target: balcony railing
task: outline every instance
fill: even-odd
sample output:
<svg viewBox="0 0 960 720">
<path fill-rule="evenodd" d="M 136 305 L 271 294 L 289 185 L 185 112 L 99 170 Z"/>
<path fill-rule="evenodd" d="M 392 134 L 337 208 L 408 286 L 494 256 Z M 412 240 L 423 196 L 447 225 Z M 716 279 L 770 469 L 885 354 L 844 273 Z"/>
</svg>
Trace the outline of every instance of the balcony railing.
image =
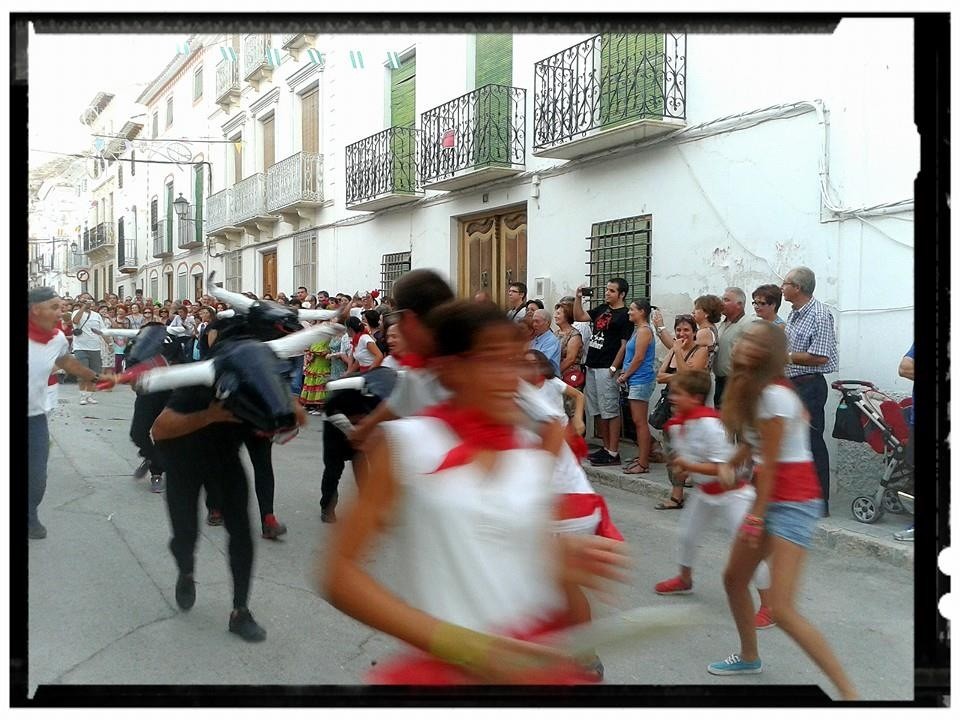
<svg viewBox="0 0 960 720">
<path fill-rule="evenodd" d="M 540 154 L 553 148 L 584 138 L 595 132 L 639 121 L 655 121 L 666 125 L 664 132 L 681 124 L 685 117 L 686 34 L 631 34 L 615 33 L 597 35 L 536 63 L 534 86 L 534 152 Z"/>
<path fill-rule="evenodd" d="M 87 252 L 90 248 L 90 234 L 91 234 L 89 229 L 85 229 L 83 232 L 83 238 L 82 251 Z"/>
<path fill-rule="evenodd" d="M 173 255 L 173 246 L 172 229 L 166 218 L 159 220 L 152 231 L 153 247 L 153 257 L 158 258 L 167 257 Z"/>
<path fill-rule="evenodd" d="M 244 71 L 244 79 L 248 81 L 258 79 L 262 70 L 269 68 L 267 53 L 270 47 L 270 35 L 260 34 L 249 34 L 244 37 L 243 51 Z"/>
<path fill-rule="evenodd" d="M 416 164 L 417 130 L 409 127 L 393 127 L 347 146 L 346 151 L 346 206 L 365 205 L 395 195 L 402 202 L 407 195 L 412 199 L 423 193 L 419 180 Z"/>
<path fill-rule="evenodd" d="M 205 221 L 205 230 L 207 234 L 212 234 L 221 229 L 230 226 L 230 216 L 232 193 L 232 188 L 228 188 L 206 198 Z"/>
<path fill-rule="evenodd" d="M 196 206 L 192 204 L 188 206 L 185 220 L 175 219 L 177 239 L 177 247 L 180 249 L 190 249 L 198 247 L 202 245 L 202 234 L 197 232 L 197 221 L 195 216 Z"/>
<path fill-rule="evenodd" d="M 118 233 L 117 254 L 117 267 L 118 271 L 126 271 L 138 269 L 137 256 L 137 239 L 135 226 L 131 226 L 132 234 L 120 238 Z"/>
<path fill-rule="evenodd" d="M 323 202 L 322 187 L 322 156 L 316 153 L 300 152 L 276 163 L 268 169 L 266 177 L 266 209 L 271 212 L 299 205 L 315 205 Z"/>
<path fill-rule="evenodd" d="M 438 186 L 462 172 L 469 173 L 487 168 L 506 168 L 516 172 L 523 169 L 525 162 L 525 89 L 489 84 L 421 114 L 421 178 L 425 187 Z"/>
<path fill-rule="evenodd" d="M 85 251 L 93 251 L 105 246 L 112 246 L 114 243 L 114 229 L 111 223 L 100 223 L 89 231 L 89 239 L 85 236 Z"/>
<path fill-rule="evenodd" d="M 72 272 L 89 267 L 89 263 L 83 253 L 79 252 L 71 252 L 67 249 L 65 261 L 66 267 L 66 272 Z"/>
<path fill-rule="evenodd" d="M 217 103 L 221 103 L 228 102 L 232 95 L 239 96 L 240 92 L 239 67 L 239 63 L 228 60 L 223 60 L 216 66 L 216 93 Z"/>
<path fill-rule="evenodd" d="M 231 224 L 236 225 L 267 215 L 266 200 L 266 179 L 264 173 L 256 173 L 235 184 L 232 189 L 231 208 Z"/>
</svg>

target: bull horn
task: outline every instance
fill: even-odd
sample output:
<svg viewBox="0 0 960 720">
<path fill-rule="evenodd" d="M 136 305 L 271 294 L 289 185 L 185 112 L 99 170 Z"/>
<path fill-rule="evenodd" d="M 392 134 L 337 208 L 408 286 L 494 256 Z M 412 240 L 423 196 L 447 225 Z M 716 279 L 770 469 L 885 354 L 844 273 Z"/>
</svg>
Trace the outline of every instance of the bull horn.
<svg viewBox="0 0 960 720">
<path fill-rule="evenodd" d="M 166 329 L 167 333 L 174 336 L 179 337 L 183 336 L 187 333 L 187 329 L 182 326 L 178 326 L 172 327 L 168 326 Z"/>
<path fill-rule="evenodd" d="M 257 302 L 252 300 L 244 295 L 220 288 L 212 283 L 214 274 L 212 271 L 208 277 L 208 286 L 212 295 L 221 301 L 229 304 L 243 310 L 247 310 Z"/>
<path fill-rule="evenodd" d="M 118 337 L 131 338 L 135 337 L 139 334 L 139 330 L 126 328 L 110 328 L 102 330 L 90 329 L 96 334 L 105 337 Z"/>
<path fill-rule="evenodd" d="M 339 310 L 307 309 L 300 309 L 298 315 L 299 319 L 303 321 L 323 321 L 335 319 L 340 314 Z"/>
<path fill-rule="evenodd" d="M 174 366 L 157 368 L 144 373 L 137 379 L 135 386 L 140 392 L 149 393 L 199 385 L 213 386 L 216 377 L 214 360 L 207 360 Z"/>
<path fill-rule="evenodd" d="M 267 343 L 279 358 L 293 357 L 301 354 L 311 346 L 325 338 L 332 339 L 340 336 L 347 330 L 344 326 L 327 322 L 290 334 Z"/>
<path fill-rule="evenodd" d="M 232 309 L 226 309 L 228 310 L 218 311 L 217 314 L 217 318 L 220 319 L 227 318 L 231 318 L 236 315 L 236 311 Z"/>
</svg>

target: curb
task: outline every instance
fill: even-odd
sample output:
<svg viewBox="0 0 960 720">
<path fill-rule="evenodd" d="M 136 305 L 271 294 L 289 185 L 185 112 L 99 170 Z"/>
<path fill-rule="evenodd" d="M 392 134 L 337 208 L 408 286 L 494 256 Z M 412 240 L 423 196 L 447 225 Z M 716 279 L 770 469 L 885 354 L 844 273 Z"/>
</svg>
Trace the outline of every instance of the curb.
<svg viewBox="0 0 960 720">
<path fill-rule="evenodd" d="M 874 537 L 837 526 L 830 517 L 821 520 L 815 530 L 814 543 L 816 548 L 849 557 L 868 557 L 893 566 L 913 570 L 914 566 L 914 555 L 912 545 Z M 662 500 L 668 487 L 662 480 L 641 475 L 625 475 L 613 469 L 593 467 L 587 463 L 583 468 L 591 482 Z"/>
</svg>

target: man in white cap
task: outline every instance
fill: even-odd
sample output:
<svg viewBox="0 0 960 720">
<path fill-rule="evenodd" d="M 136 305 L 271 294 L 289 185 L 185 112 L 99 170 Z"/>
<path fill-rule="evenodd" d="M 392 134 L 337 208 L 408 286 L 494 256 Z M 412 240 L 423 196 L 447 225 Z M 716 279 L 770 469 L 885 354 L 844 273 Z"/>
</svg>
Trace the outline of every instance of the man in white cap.
<svg viewBox="0 0 960 720">
<path fill-rule="evenodd" d="M 62 369 L 92 386 L 102 382 L 113 384 L 113 375 L 106 373 L 102 376 L 79 361 L 69 351 L 69 346 L 64 334 L 55 326 L 60 317 L 60 299 L 51 287 L 31 288 L 28 295 L 28 538 L 41 539 L 46 537 L 46 529 L 38 520 L 38 507 L 45 493 L 50 442 L 47 420 L 47 381 L 55 366 Z"/>
</svg>

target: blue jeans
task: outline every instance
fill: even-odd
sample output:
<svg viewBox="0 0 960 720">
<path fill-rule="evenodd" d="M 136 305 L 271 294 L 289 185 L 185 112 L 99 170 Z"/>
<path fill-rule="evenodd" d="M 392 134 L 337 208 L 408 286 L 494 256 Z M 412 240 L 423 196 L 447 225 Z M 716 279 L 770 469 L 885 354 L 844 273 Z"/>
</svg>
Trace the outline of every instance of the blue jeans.
<svg viewBox="0 0 960 720">
<path fill-rule="evenodd" d="M 823 437 L 825 425 L 824 408 L 827 398 L 827 385 L 823 374 L 816 373 L 797 376 L 790 379 L 793 386 L 810 416 L 810 444 L 826 510 L 829 508 L 830 477 L 828 451 Z"/>
<path fill-rule="evenodd" d="M 28 526 L 33 527 L 39 524 L 37 510 L 44 496 L 46 487 L 50 439 L 46 414 L 28 417 Z"/>
</svg>

